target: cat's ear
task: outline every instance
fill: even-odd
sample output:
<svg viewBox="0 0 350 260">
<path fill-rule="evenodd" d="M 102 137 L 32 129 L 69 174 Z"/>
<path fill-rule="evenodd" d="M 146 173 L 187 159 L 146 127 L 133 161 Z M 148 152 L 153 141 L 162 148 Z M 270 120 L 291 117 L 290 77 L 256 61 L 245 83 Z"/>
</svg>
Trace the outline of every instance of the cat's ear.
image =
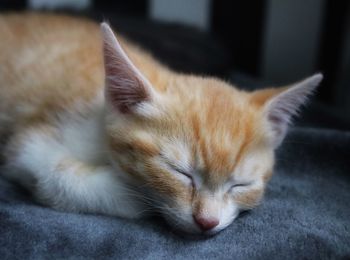
<svg viewBox="0 0 350 260">
<path fill-rule="evenodd" d="M 136 68 L 122 48 L 109 25 L 106 23 L 102 23 L 101 27 L 103 42 L 103 51 L 105 74 L 105 91 L 106 99 L 111 105 L 122 113 L 136 113 L 142 107 L 151 107 L 144 104 L 149 104 L 153 101 L 155 94 L 153 89 L 150 83 L 140 71 Z"/>
<path fill-rule="evenodd" d="M 271 131 L 273 144 L 277 147 L 281 143 L 287 132 L 287 130 L 293 116 L 297 115 L 300 108 L 307 101 L 308 97 L 312 94 L 323 78 L 322 74 L 316 74 L 288 87 L 267 89 L 253 92 L 252 97 L 254 102 L 263 106 L 263 113 L 269 123 Z"/>
</svg>

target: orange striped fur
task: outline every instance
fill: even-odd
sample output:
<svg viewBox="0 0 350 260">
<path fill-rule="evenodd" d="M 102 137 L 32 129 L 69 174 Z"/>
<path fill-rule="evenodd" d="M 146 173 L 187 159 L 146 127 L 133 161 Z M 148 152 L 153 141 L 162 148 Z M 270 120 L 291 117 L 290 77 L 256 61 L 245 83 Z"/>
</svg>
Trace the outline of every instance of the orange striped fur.
<svg viewBox="0 0 350 260">
<path fill-rule="evenodd" d="M 130 209 L 130 199 L 105 198 L 106 194 L 97 195 L 103 188 L 95 189 L 94 183 L 103 182 L 98 176 L 108 176 L 105 186 L 106 191 L 115 178 L 120 178 L 115 189 L 124 184 L 142 197 L 165 217 L 173 225 L 188 232 L 213 234 L 228 226 L 237 216 L 240 210 L 255 207 L 262 198 L 266 184 L 272 174 L 274 161 L 274 150 L 283 138 L 289 119 L 320 80 L 319 75 L 287 88 L 262 90 L 250 93 L 239 90 L 220 79 L 181 74 L 173 71 L 156 61 L 151 55 L 123 38 L 118 37 L 122 50 L 106 24 L 102 26 L 102 37 L 98 24 L 82 19 L 44 14 L 12 14 L 0 16 L 0 112 L 0 134 L 9 134 L 10 138 L 5 147 L 5 154 L 9 167 L 21 167 L 31 172 L 35 180 L 43 177 L 35 174 L 36 159 L 24 153 L 46 138 L 43 147 L 52 142 L 58 150 L 69 150 L 69 155 L 52 154 L 53 170 L 61 178 L 76 178 L 63 181 L 75 191 L 87 181 L 84 194 L 70 194 L 63 198 L 58 198 L 49 191 L 56 189 L 54 176 L 50 187 L 35 192 L 40 202 L 45 196 L 45 203 L 60 209 L 102 213 L 123 216 L 135 216 L 136 206 L 126 212 L 122 211 L 122 207 Z M 85 120 L 98 127 L 98 137 L 84 137 L 79 145 L 74 144 L 91 129 L 82 125 Z M 84 205 L 89 198 L 93 201 L 98 197 L 100 203 Z M 50 162 L 50 146 L 44 156 Z M 89 176 L 96 176 L 96 182 L 88 182 Z M 286 101 L 289 109 L 280 109 Z M 17 177 L 23 184 L 24 174 Z M 85 202 L 81 202 L 77 197 L 86 197 Z M 96 146 L 89 145 L 97 138 Z M 119 203 L 107 204 L 115 200 Z M 37 140 L 34 145 L 30 140 Z M 111 172 L 105 173 L 112 166 Z"/>
</svg>

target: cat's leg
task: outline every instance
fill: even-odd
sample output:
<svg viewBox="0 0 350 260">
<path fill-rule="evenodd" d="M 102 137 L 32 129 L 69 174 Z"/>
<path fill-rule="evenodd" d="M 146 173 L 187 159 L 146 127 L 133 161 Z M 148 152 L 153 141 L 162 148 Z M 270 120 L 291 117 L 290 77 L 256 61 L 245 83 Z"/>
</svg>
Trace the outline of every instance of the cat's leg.
<svg viewBox="0 0 350 260">
<path fill-rule="evenodd" d="M 16 136 L 9 145 L 6 152 L 7 161 L 6 168 L 3 174 L 7 177 L 21 183 L 32 191 L 37 199 L 41 202 L 57 209 L 70 211 L 99 213 L 131 218 L 139 217 L 144 209 L 139 200 L 138 194 L 134 191 L 128 189 L 125 185 L 117 176 L 112 167 L 105 165 L 93 165 L 77 160 L 65 146 L 64 144 L 60 143 L 60 138 L 55 129 L 48 127 L 42 127 L 29 130 Z"/>
</svg>

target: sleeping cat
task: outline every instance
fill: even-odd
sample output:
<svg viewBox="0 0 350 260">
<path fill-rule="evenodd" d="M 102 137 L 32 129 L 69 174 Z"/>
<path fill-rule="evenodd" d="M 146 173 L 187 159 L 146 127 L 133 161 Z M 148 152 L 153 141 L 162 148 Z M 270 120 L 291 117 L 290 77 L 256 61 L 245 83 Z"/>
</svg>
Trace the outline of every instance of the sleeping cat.
<svg viewBox="0 0 350 260">
<path fill-rule="evenodd" d="M 187 75 L 174 72 L 158 62 L 149 54 L 122 38 L 117 39 L 109 26 L 105 22 L 100 26 L 90 21 L 70 17 L 39 14 L 0 15 L 0 134 L 4 137 L 3 150 L 5 166 L 1 174 L 23 185 L 31 191 L 39 202 L 59 210 L 107 214 L 127 218 L 137 218 L 149 213 L 160 213 L 173 228 L 190 233 L 212 235 L 222 230 L 232 223 L 241 210 L 250 209 L 257 205 L 262 198 L 266 184 L 273 172 L 275 148 L 279 146 L 286 134 L 289 122 L 323 78 L 317 74 L 291 86 L 254 91 L 250 93 L 238 90 L 228 83 L 216 78 Z"/>
</svg>

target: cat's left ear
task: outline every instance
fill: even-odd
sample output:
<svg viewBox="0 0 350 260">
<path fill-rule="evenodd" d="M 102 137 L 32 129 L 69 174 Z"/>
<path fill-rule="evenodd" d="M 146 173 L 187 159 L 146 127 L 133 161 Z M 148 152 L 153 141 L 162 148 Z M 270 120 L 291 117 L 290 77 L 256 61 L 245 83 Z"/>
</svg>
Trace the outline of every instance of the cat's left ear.
<svg viewBox="0 0 350 260">
<path fill-rule="evenodd" d="M 150 83 L 146 78 L 136 67 L 129 58 L 122 48 L 109 25 L 106 23 L 101 23 L 101 29 L 103 41 L 103 50 L 105 73 L 105 93 L 106 99 L 115 109 L 124 114 L 149 114 L 149 112 L 152 108 L 156 95 Z"/>
<path fill-rule="evenodd" d="M 287 132 L 287 130 L 293 116 L 297 115 L 298 111 L 303 104 L 307 101 L 308 97 L 312 94 L 323 78 L 322 74 L 316 74 L 290 86 L 283 88 L 275 88 L 256 91 L 252 93 L 252 98 L 253 102 L 263 106 L 263 114 L 266 118 L 271 130 L 271 136 L 274 146 L 277 147 L 283 140 Z"/>
</svg>

